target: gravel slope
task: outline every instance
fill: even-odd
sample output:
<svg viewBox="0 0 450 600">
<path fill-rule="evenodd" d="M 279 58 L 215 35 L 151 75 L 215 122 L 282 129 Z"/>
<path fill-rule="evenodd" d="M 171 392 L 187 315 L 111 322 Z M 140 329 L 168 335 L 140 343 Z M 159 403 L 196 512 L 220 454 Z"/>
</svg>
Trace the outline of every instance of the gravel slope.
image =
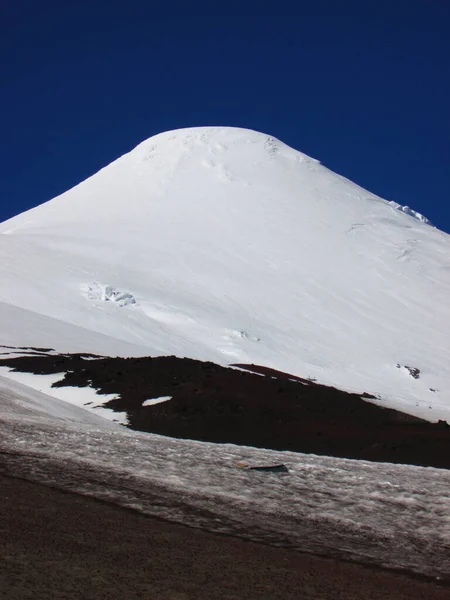
<svg viewBox="0 0 450 600">
<path fill-rule="evenodd" d="M 258 599 L 349 600 L 353 599 L 378 600 L 449 600 L 450 590 L 434 582 L 398 574 L 243 541 L 153 519 L 101 502 L 10 477 L 0 476 L 0 598 L 11 600 L 45 599 L 84 600 L 144 599 L 149 600 L 223 600 Z"/>
</svg>

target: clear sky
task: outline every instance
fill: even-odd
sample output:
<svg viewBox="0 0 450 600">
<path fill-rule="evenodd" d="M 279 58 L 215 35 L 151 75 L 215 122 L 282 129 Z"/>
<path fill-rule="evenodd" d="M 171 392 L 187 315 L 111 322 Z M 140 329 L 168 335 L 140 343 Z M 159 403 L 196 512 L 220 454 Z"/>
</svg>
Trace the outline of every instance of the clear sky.
<svg viewBox="0 0 450 600">
<path fill-rule="evenodd" d="M 3 0 L 0 10 L 0 149 L 1 195 L 0 221 L 62 193 L 137 145 L 142 140 L 161 131 L 189 126 L 222 125 L 245 127 L 271 134 L 380 196 L 404 204 L 426 215 L 439 228 L 450 231 L 450 0 L 331 0 L 283 3 L 272 1 L 211 2 L 107 0 Z"/>
</svg>

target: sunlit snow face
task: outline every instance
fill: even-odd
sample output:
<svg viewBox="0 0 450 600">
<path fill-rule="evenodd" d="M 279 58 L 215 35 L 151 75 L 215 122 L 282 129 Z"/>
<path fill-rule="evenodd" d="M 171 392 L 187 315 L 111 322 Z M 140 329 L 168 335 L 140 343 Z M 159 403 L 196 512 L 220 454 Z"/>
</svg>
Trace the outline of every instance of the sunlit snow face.
<svg viewBox="0 0 450 600">
<path fill-rule="evenodd" d="M 5 343 L 54 347 L 62 351 L 90 351 L 101 354 L 186 356 L 226 364 L 241 362 L 261 364 L 348 390 L 371 393 L 390 406 L 433 420 L 450 418 L 450 403 L 445 391 L 450 385 L 450 328 L 448 299 L 450 295 L 450 237 L 426 224 L 424 218 L 411 209 L 382 200 L 266 134 L 240 129 L 215 127 L 186 129 L 155 136 L 79 185 L 54 200 L 0 225 L 1 253 L 0 323 Z M 411 365 L 421 370 L 420 380 L 405 376 L 395 365 Z"/>
</svg>

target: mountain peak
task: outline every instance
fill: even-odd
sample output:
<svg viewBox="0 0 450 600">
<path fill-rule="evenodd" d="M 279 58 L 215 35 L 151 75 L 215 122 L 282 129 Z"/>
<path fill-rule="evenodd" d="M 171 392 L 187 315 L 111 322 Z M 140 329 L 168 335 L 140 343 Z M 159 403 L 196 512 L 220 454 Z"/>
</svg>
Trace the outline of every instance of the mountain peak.
<svg viewBox="0 0 450 600">
<path fill-rule="evenodd" d="M 449 278 L 450 237 L 426 224 L 417 213 L 374 195 L 271 136 L 249 130 L 226 127 L 201 127 L 171 131 L 154 136 L 82 183 L 54 199 L 0 225 L 2 291 L 0 299 L 15 308 L 4 313 L 22 316 L 5 319 L 4 330 L 12 333 L 3 343 L 11 345 L 48 345 L 62 352 L 81 348 L 74 331 L 87 331 L 85 352 L 105 351 L 97 336 L 108 336 L 117 353 L 134 350 L 151 355 L 173 354 L 221 363 L 255 363 L 352 391 L 367 392 L 390 402 L 392 407 L 432 419 L 447 418 L 450 381 Z M 52 332 L 51 319 L 56 320 L 54 335 L 44 341 L 24 339 L 45 328 L 43 324 L 25 328 L 20 323 L 35 322 L 36 314 Z M 421 371 L 417 380 L 398 365 Z M 72 333 L 58 339 L 62 321 Z"/>
<path fill-rule="evenodd" d="M 171 146 L 169 147 L 179 146 L 192 149 L 209 147 L 212 150 L 218 151 L 249 144 L 273 146 L 289 148 L 292 153 L 296 152 L 272 136 L 252 130 L 243 128 L 226 126 L 203 126 L 199 127 L 191 127 L 174 130 L 166 131 L 151 137 L 139 144 L 136 149 L 141 148 Z"/>
<path fill-rule="evenodd" d="M 151 137 L 140 144 L 121 160 L 127 163 L 154 160 L 160 157 L 163 161 L 172 165 L 178 161 L 188 162 L 191 169 L 196 163 L 205 167 L 221 166 L 224 168 L 231 167 L 233 163 L 240 162 L 264 165 L 264 162 L 277 156 L 295 162 L 317 162 L 302 153 L 291 148 L 272 136 L 247 129 L 231 127 L 194 127 L 165 132 Z"/>
</svg>

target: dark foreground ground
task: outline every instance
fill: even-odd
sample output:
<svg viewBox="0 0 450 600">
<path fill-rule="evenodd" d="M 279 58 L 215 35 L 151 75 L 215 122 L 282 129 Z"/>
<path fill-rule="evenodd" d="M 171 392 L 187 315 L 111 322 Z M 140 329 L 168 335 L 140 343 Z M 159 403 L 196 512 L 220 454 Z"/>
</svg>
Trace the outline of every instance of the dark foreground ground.
<svg viewBox="0 0 450 600">
<path fill-rule="evenodd" d="M 450 469 L 450 427 L 445 423 L 431 423 L 382 406 L 383 401 L 365 393 L 353 394 L 285 373 L 253 365 L 238 365 L 240 369 L 223 367 L 212 363 L 174 357 L 109 358 L 83 354 L 57 354 L 45 349 L 15 349 L 24 356 L 0 358 L 0 365 L 20 371 L 38 374 L 61 373 L 61 380 L 56 386 L 91 386 L 103 394 L 114 394 L 118 398 L 103 404 L 117 411 L 126 411 L 129 425 L 133 429 L 175 437 L 318 454 L 338 457 L 446 468 Z M 144 400 L 170 395 L 171 400 L 151 406 L 142 406 Z M 420 378 L 420 369 L 408 367 L 412 378 Z"/>
<path fill-rule="evenodd" d="M 0 476 L 0 598 L 6 600 L 212 600 L 291 600 L 450 600 L 450 590 L 435 583 L 402 575 L 229 538 L 153 519 L 105 503 L 9 477 Z"/>
</svg>

